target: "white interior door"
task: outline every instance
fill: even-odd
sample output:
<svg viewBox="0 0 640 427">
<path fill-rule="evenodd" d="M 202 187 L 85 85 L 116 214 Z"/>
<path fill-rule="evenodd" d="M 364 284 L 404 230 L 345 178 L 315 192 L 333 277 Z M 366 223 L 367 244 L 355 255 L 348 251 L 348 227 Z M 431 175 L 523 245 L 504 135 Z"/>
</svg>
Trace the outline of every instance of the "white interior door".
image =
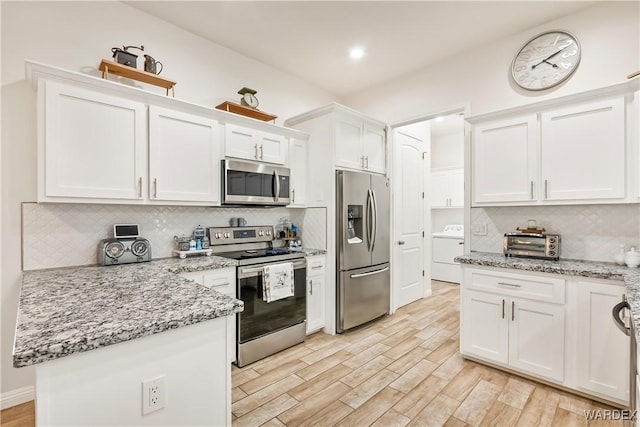
<svg viewBox="0 0 640 427">
<path fill-rule="evenodd" d="M 393 310 L 425 296 L 425 282 L 430 275 L 425 272 L 426 261 L 424 232 L 425 228 L 424 218 L 425 212 L 424 204 L 425 174 L 428 169 L 427 154 L 428 144 L 427 137 L 429 133 L 425 131 L 422 139 L 404 132 L 401 128 L 396 128 L 393 133 L 394 160 L 392 181 L 394 198 L 393 205 L 394 212 L 393 231 L 394 235 L 393 246 L 394 261 L 393 270 Z"/>
</svg>

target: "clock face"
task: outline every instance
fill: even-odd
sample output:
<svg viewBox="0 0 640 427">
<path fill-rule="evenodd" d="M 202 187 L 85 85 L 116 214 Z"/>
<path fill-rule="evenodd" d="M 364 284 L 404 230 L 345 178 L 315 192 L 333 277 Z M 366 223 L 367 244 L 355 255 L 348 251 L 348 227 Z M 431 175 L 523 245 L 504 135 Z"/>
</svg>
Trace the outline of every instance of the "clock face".
<svg viewBox="0 0 640 427">
<path fill-rule="evenodd" d="M 252 108 L 257 108 L 259 104 L 259 102 L 255 95 L 251 93 L 246 93 L 243 95 L 242 102 L 243 100 L 246 104 L 246 105 Z"/>
<path fill-rule="evenodd" d="M 568 79 L 576 69 L 580 61 L 581 53 L 579 42 L 572 34 L 562 31 L 549 31 L 534 37 L 523 46 L 516 55 L 512 63 L 511 70 L 514 81 L 523 88 L 530 90 L 542 90 L 550 88 Z"/>
</svg>

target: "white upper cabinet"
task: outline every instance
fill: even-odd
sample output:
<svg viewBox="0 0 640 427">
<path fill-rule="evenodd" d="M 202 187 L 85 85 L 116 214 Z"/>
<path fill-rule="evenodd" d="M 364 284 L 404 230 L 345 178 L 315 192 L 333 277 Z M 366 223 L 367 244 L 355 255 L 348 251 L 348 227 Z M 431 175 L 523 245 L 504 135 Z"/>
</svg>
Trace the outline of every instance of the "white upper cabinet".
<svg viewBox="0 0 640 427">
<path fill-rule="evenodd" d="M 39 118 L 41 131 L 38 146 L 39 181 L 38 201 L 65 201 L 64 198 L 92 198 L 135 202 L 144 200 L 143 189 L 147 185 L 146 172 L 146 105 L 142 103 L 67 84 L 49 81 L 40 83 L 41 101 Z"/>
<path fill-rule="evenodd" d="M 431 177 L 431 191 L 430 200 L 431 208 L 460 208 L 464 206 L 464 169 L 451 169 L 449 170 L 432 170 Z"/>
<path fill-rule="evenodd" d="M 149 160 L 150 200 L 173 201 L 206 202 L 217 205 L 220 201 L 220 147 L 218 123 L 212 119 L 158 107 L 150 106 L 149 111 Z"/>
<path fill-rule="evenodd" d="M 541 174 L 544 200 L 606 199 L 625 198 L 625 119 L 624 98 L 618 97 L 602 101 L 586 103 L 541 113 Z"/>
<path fill-rule="evenodd" d="M 386 142 L 384 126 L 366 122 L 363 118 L 356 116 L 351 116 L 344 114 L 336 115 L 335 124 L 335 141 L 336 165 L 345 168 L 380 173 L 386 173 Z"/>
<path fill-rule="evenodd" d="M 561 108 L 541 107 L 536 113 L 482 121 L 471 119 L 475 123 L 472 144 L 472 203 L 477 206 L 488 205 L 504 205 L 635 202 L 634 192 L 638 163 L 627 159 L 628 153 L 636 153 L 638 141 L 626 136 L 635 124 L 625 121 L 627 99 L 623 94 L 571 103 L 565 102 Z"/>
<path fill-rule="evenodd" d="M 225 156 L 257 161 L 279 164 L 286 164 L 288 148 L 288 139 L 286 136 L 274 134 L 247 127 L 226 123 L 225 126 Z"/>
<path fill-rule="evenodd" d="M 290 181 L 290 190 L 291 202 L 289 207 L 306 207 L 307 189 L 307 141 L 301 140 L 293 137 L 290 142 L 289 155 L 289 162 L 291 174 Z"/>
<path fill-rule="evenodd" d="M 534 196 L 537 173 L 537 119 L 535 113 L 524 116 L 495 121 L 479 125 L 474 128 L 474 136 L 472 144 L 472 177 L 473 199 L 474 203 L 499 202 L 517 202 L 534 200 Z"/>
</svg>

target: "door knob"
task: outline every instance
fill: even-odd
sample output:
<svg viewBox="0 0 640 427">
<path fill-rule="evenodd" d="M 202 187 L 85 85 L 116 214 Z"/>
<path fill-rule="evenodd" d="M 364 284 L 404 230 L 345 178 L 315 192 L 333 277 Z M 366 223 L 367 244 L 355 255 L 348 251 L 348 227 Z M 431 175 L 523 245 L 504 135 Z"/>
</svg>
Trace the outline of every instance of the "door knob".
<svg viewBox="0 0 640 427">
<path fill-rule="evenodd" d="M 398 243 L 397 241 L 398 245 L 404 245 L 405 243 L 405 241 L 398 241 Z"/>
</svg>

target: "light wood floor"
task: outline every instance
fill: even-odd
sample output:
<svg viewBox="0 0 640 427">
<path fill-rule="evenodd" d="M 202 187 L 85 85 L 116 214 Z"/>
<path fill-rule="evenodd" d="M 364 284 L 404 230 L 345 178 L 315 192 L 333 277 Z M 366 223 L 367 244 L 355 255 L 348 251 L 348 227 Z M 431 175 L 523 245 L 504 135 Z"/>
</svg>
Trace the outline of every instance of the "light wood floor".
<svg viewBox="0 0 640 427">
<path fill-rule="evenodd" d="M 243 368 L 233 368 L 233 426 L 416 426 L 571 426 L 608 425 L 601 420 L 587 422 L 583 414 L 585 409 L 612 409 L 607 406 L 463 359 L 459 353 L 459 286 L 433 281 L 433 296 L 403 307 L 393 315 L 354 332 L 333 336 L 317 333 L 302 344 Z M 608 423 L 623 426 L 622 421 Z"/>
<path fill-rule="evenodd" d="M 488 367 L 462 359 L 459 353 L 459 286 L 433 281 L 433 296 L 403 307 L 395 314 L 356 331 L 336 336 L 317 333 L 301 344 L 241 369 L 234 367 L 232 374 L 233 426 L 406 426 L 561 426 L 623 426 L 623 422 L 587 421 L 584 416 L 585 409 L 611 409 L 604 405 Z M 33 401 L 0 412 L 1 427 L 25 427 L 34 425 Z"/>
</svg>

